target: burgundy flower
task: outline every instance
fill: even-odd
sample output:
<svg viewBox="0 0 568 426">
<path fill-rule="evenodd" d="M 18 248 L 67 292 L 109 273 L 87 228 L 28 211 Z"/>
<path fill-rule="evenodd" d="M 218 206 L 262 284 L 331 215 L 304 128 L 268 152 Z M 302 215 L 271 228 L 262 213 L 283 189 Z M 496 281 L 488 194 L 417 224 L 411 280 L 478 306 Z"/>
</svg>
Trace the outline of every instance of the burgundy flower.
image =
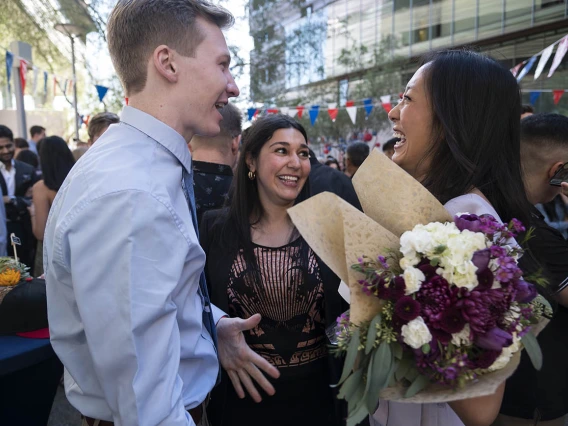
<svg viewBox="0 0 568 426">
<path fill-rule="evenodd" d="M 393 281 L 392 280 L 389 287 L 390 293 L 390 299 L 394 301 L 399 299 L 405 295 L 405 291 L 406 287 L 404 280 L 402 276 L 396 276 Z"/>
<path fill-rule="evenodd" d="M 402 320 L 406 322 L 412 321 L 414 319 L 419 316 L 421 307 L 419 303 L 410 296 L 402 296 L 396 303 L 394 309 L 395 315 L 399 317 Z"/>
<path fill-rule="evenodd" d="M 442 329 L 432 327 L 431 326 L 430 331 L 433 337 L 433 339 L 440 341 L 441 343 L 445 345 L 449 344 L 452 338 L 451 334 L 447 332 Z"/>
<path fill-rule="evenodd" d="M 442 316 L 441 325 L 441 329 L 450 334 L 457 333 L 462 330 L 466 323 L 460 310 L 454 307 L 452 307 L 445 311 Z"/>
<path fill-rule="evenodd" d="M 460 309 L 465 320 L 469 323 L 472 330 L 476 335 L 484 335 L 490 330 L 496 327 L 497 323 L 508 309 L 512 298 L 510 292 L 503 289 L 491 289 L 484 291 L 474 290 L 468 293 L 464 294 L 462 298 L 458 300 L 455 306 Z"/>
<path fill-rule="evenodd" d="M 422 307 L 422 315 L 426 323 L 436 328 L 440 328 L 443 314 L 446 310 L 457 302 L 457 296 L 460 290 L 456 286 L 451 287 L 445 279 L 436 274 L 433 278 L 423 283 L 420 289 L 416 294 L 416 298 Z"/>
<path fill-rule="evenodd" d="M 497 351 L 503 350 L 501 349 L 509 346 L 513 343 L 513 339 L 511 334 L 497 327 L 495 327 L 486 333 L 482 335 L 477 335 L 475 340 L 475 344 L 480 347 L 486 349 Z"/>
<path fill-rule="evenodd" d="M 493 364 L 500 354 L 501 354 L 502 350 L 479 350 L 478 352 L 470 356 L 468 363 L 468 367 L 472 369 L 486 369 Z"/>
<path fill-rule="evenodd" d="M 532 301 L 537 295 L 537 291 L 535 287 L 531 284 L 523 280 L 518 280 L 514 283 L 514 287 L 516 291 L 515 297 L 515 301 L 522 303 L 528 303 Z"/>
<path fill-rule="evenodd" d="M 426 282 L 427 281 L 429 280 L 436 275 L 436 268 L 430 264 L 430 262 L 426 260 L 419 265 L 418 268 L 420 270 L 424 273 Z"/>
<path fill-rule="evenodd" d="M 481 222 L 478 216 L 474 214 L 463 214 L 463 215 L 454 217 L 454 221 L 457 227 L 461 231 L 466 230 L 466 229 L 472 232 L 480 232 Z"/>
</svg>

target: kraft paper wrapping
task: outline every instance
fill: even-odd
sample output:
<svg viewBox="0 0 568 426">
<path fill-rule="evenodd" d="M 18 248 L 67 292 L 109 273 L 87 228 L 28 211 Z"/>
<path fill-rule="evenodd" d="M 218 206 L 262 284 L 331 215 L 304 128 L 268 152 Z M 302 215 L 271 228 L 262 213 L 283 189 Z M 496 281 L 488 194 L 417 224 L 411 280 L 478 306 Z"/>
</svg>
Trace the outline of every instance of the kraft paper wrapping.
<svg viewBox="0 0 568 426">
<path fill-rule="evenodd" d="M 441 222 L 452 221 L 452 217 L 438 200 L 416 180 L 376 148 L 361 166 L 354 177 L 353 184 L 362 206 L 365 214 L 399 237 L 406 231 L 411 230 L 416 224 L 425 224 L 437 221 Z"/>
<path fill-rule="evenodd" d="M 388 250 L 399 251 L 399 235 L 419 224 L 452 221 L 452 217 L 428 190 L 379 151 L 375 149 L 358 170 L 353 182 L 365 215 L 334 194 L 326 192 L 311 198 L 288 210 L 291 220 L 316 254 L 350 287 L 350 319 L 355 324 L 369 321 L 381 310 L 381 300 L 365 295 L 357 281 L 363 277 L 351 268 L 362 255 L 375 258 L 380 254 L 386 254 Z M 501 383 L 512 375 L 520 361 L 520 351 L 513 355 L 508 365 L 503 369 L 480 376 L 476 381 L 468 383 L 464 388 L 456 390 L 437 385 L 431 385 L 411 398 L 404 398 L 405 387 L 400 384 L 383 390 L 381 398 L 394 401 L 412 403 L 441 403 L 493 394 Z M 531 331 L 536 335 L 544 328 L 548 321 L 543 320 Z"/>
<path fill-rule="evenodd" d="M 399 250 L 399 239 L 380 225 L 358 210 L 334 194 L 325 191 L 288 210 L 289 215 L 300 233 L 314 251 L 350 288 L 350 320 L 357 324 L 371 320 L 381 308 L 381 301 L 374 297 L 369 297 L 363 293 L 358 282 L 363 276 L 351 268 L 362 255 L 375 258 L 388 249 Z"/>
</svg>

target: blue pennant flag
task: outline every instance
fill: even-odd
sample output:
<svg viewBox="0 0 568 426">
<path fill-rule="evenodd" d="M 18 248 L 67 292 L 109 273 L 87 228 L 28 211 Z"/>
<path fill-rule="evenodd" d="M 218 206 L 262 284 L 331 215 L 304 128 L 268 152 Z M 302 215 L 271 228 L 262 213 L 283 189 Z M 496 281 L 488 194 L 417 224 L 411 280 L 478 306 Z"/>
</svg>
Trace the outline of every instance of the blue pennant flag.
<svg viewBox="0 0 568 426">
<path fill-rule="evenodd" d="M 364 106 L 366 113 L 367 118 L 373 110 L 373 107 L 372 98 L 367 98 L 363 100 Z"/>
<path fill-rule="evenodd" d="M 98 85 L 95 85 L 98 95 L 100 102 L 103 102 L 103 100 L 107 93 L 109 89 L 110 88 Z"/>
<path fill-rule="evenodd" d="M 517 77 L 517 82 L 519 82 L 526 76 L 533 66 L 536 61 L 537 57 L 538 56 L 533 56 L 529 61 L 527 64 L 519 74 Z"/>
<path fill-rule="evenodd" d="M 251 121 L 257 110 L 256 108 L 248 108 L 247 113 L 248 111 L 248 120 Z"/>
<path fill-rule="evenodd" d="M 530 104 L 534 106 L 539 97 L 541 93 L 540 91 L 531 91 L 530 94 Z"/>
<path fill-rule="evenodd" d="M 319 114 L 319 105 L 314 105 L 310 107 L 309 113 L 310 119 L 312 126 L 314 125 L 316 121 Z"/>
<path fill-rule="evenodd" d="M 11 90 L 11 86 L 10 83 L 12 71 L 13 61 L 14 58 L 12 53 L 8 51 L 6 51 L 6 55 L 5 60 L 6 64 L 7 76 L 8 88 L 8 92 L 12 91 Z"/>
<path fill-rule="evenodd" d="M 47 96 L 48 86 L 48 72 L 46 71 L 43 72 L 44 82 L 44 96 Z"/>
</svg>

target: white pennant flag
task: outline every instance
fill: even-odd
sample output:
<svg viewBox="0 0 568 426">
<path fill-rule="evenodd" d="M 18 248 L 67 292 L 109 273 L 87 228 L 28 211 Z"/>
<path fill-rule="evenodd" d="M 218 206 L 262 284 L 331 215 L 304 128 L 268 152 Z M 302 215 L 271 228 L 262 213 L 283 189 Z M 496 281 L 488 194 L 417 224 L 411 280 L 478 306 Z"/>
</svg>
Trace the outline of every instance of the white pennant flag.
<svg viewBox="0 0 568 426">
<path fill-rule="evenodd" d="M 534 80 L 538 79 L 542 72 L 545 66 L 553 52 L 554 44 L 548 47 L 544 50 L 542 54 L 534 76 Z"/>
<path fill-rule="evenodd" d="M 294 118 L 297 113 L 297 109 L 295 108 L 285 107 L 281 107 L 280 110 L 282 114 L 285 114 L 290 116 Z"/>
<path fill-rule="evenodd" d="M 356 125 L 357 107 L 357 106 L 350 106 L 345 108 L 350 117 L 354 125 L 355 123 Z"/>
<path fill-rule="evenodd" d="M 281 113 L 286 115 L 290 114 L 289 113 L 290 108 L 288 107 L 281 107 L 280 110 Z"/>
<path fill-rule="evenodd" d="M 38 76 L 39 69 L 38 68 L 34 66 L 33 69 L 33 82 L 32 91 L 32 95 L 33 97 L 36 93 L 37 86 Z"/>
<path fill-rule="evenodd" d="M 556 53 L 551 67 L 549 72 L 548 77 L 551 77 L 553 75 L 557 68 L 560 64 L 565 55 L 568 50 L 568 36 L 565 36 L 560 42 Z"/>
</svg>

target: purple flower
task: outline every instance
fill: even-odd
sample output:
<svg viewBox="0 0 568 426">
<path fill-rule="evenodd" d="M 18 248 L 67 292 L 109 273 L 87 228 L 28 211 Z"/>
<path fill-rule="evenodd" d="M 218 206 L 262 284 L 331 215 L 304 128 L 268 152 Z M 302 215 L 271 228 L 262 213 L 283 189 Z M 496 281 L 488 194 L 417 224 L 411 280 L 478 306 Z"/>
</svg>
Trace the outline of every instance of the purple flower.
<svg viewBox="0 0 568 426">
<path fill-rule="evenodd" d="M 477 290 L 487 290 L 491 288 L 493 284 L 494 280 L 494 275 L 492 271 L 488 268 L 484 268 L 486 269 L 482 272 L 477 271 L 478 286 L 474 289 Z"/>
<path fill-rule="evenodd" d="M 472 259 L 473 264 L 478 268 L 476 273 L 481 273 L 487 269 L 491 256 L 491 251 L 488 249 L 482 249 L 484 250 L 479 250 L 474 253 Z"/>
<path fill-rule="evenodd" d="M 490 249 L 491 255 L 492 257 L 497 258 L 504 256 L 506 256 L 507 253 L 505 249 L 502 247 L 498 245 L 492 245 Z"/>
<path fill-rule="evenodd" d="M 497 323 L 509 308 L 512 297 L 510 293 L 502 289 L 491 289 L 484 291 L 474 290 L 466 294 L 456 302 L 456 307 L 460 309 L 466 321 L 469 322 L 471 329 L 475 335 L 484 335 L 490 330 L 497 326 Z"/>
<path fill-rule="evenodd" d="M 389 268 L 389 266 L 385 257 L 381 255 L 379 255 L 377 259 L 377 260 L 385 270 L 388 270 Z"/>
<path fill-rule="evenodd" d="M 527 229 L 523 226 L 522 222 L 515 218 L 514 217 L 511 221 L 511 225 L 513 230 L 517 233 L 523 232 Z"/>
<path fill-rule="evenodd" d="M 513 343 L 513 339 L 511 334 L 497 327 L 495 327 L 486 333 L 482 335 L 477 335 L 475 340 L 475 344 L 480 347 L 486 349 L 497 351 L 503 350 L 501 349 L 509 346 Z"/>
<path fill-rule="evenodd" d="M 460 310 L 455 307 L 451 307 L 443 313 L 440 325 L 442 330 L 446 332 L 451 334 L 460 332 L 463 328 L 465 326 L 466 322 Z"/>
<path fill-rule="evenodd" d="M 518 280 L 514 283 L 514 287 L 516 291 L 515 300 L 520 303 L 528 303 L 532 301 L 537 295 L 537 291 L 534 285 L 523 280 Z"/>
<path fill-rule="evenodd" d="M 408 322 L 413 320 L 419 316 L 421 307 L 419 303 L 410 296 L 402 296 L 396 303 L 394 309 L 395 315 L 405 322 Z"/>
<path fill-rule="evenodd" d="M 481 222 L 478 216 L 474 214 L 463 214 L 463 215 L 454 217 L 454 221 L 457 227 L 461 231 L 466 230 L 466 229 L 472 232 L 480 232 L 481 228 Z"/>
<path fill-rule="evenodd" d="M 449 344 L 452 338 L 451 334 L 441 329 L 435 328 L 431 327 L 433 328 L 430 328 L 430 331 L 434 339 L 439 341 L 440 342 L 445 345 Z"/>
</svg>

